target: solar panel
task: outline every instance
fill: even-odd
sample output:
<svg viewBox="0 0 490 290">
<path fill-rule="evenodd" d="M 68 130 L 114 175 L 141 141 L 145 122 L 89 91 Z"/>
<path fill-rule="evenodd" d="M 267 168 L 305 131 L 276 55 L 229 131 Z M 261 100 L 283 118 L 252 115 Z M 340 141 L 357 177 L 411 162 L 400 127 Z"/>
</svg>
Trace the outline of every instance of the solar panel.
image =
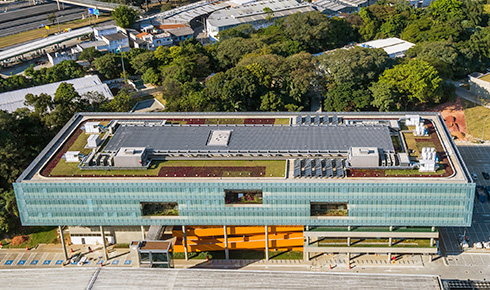
<svg viewBox="0 0 490 290">
<path fill-rule="evenodd" d="M 305 123 L 304 124 L 308 126 L 311 125 L 311 116 L 309 115 L 308 114 L 305 118 Z"/>
<path fill-rule="evenodd" d="M 296 118 L 296 125 L 301 126 L 302 124 L 303 119 L 301 115 L 298 115 Z"/>
<path fill-rule="evenodd" d="M 307 177 L 311 177 L 312 175 L 312 159 L 306 159 L 306 163 L 304 169 L 304 176 Z"/>
<path fill-rule="evenodd" d="M 300 177 L 301 175 L 301 158 L 300 160 L 299 158 L 294 160 L 294 174 L 293 172 L 294 177 Z"/>
<path fill-rule="evenodd" d="M 325 176 L 329 177 L 333 177 L 333 169 L 332 158 L 331 160 L 330 158 L 325 160 Z"/>
<path fill-rule="evenodd" d="M 320 177 L 324 176 L 323 169 L 323 160 L 321 159 L 316 159 L 315 162 L 315 175 L 316 177 Z"/>
<path fill-rule="evenodd" d="M 319 115 L 315 115 L 314 118 L 314 125 L 318 125 L 316 126 L 320 125 L 320 116 Z"/>
<path fill-rule="evenodd" d="M 342 163 L 342 159 L 335 159 L 336 169 L 336 176 L 339 177 L 344 177 L 344 168 Z"/>
</svg>

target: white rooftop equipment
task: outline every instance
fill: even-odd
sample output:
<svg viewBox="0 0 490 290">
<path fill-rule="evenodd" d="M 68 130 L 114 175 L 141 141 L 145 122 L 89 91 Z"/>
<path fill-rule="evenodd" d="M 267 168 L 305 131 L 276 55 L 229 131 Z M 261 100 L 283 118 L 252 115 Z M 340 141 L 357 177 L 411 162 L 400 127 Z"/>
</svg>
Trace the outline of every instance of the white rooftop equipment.
<svg viewBox="0 0 490 290">
<path fill-rule="evenodd" d="M 409 166 L 411 162 L 410 161 L 409 155 L 406 153 L 398 153 L 398 159 L 401 167 L 402 166 Z"/>
<path fill-rule="evenodd" d="M 114 167 L 143 167 L 146 162 L 146 154 L 147 156 L 146 148 L 142 147 L 121 147 L 118 151 L 114 157 Z"/>
<path fill-rule="evenodd" d="M 96 134 L 100 133 L 101 129 L 99 125 L 101 123 L 99 122 L 86 122 L 83 128 L 84 132 L 88 134 Z"/>
<path fill-rule="evenodd" d="M 207 146 L 227 146 L 229 141 L 230 136 L 232 131 L 230 130 L 213 130 L 208 141 Z"/>
<path fill-rule="evenodd" d="M 419 171 L 422 172 L 434 172 L 437 170 L 438 166 L 436 163 L 436 159 L 437 159 L 435 148 L 427 147 L 422 147 L 421 157 L 419 161 Z"/>
<path fill-rule="evenodd" d="M 410 126 L 414 126 L 418 125 L 421 121 L 421 119 L 420 115 L 407 115 L 405 116 L 406 120 L 405 125 Z"/>
<path fill-rule="evenodd" d="M 80 162 L 79 156 L 80 152 L 81 151 L 67 151 L 63 156 L 66 162 Z"/>
<path fill-rule="evenodd" d="M 378 151 L 383 150 L 375 147 L 374 147 L 351 147 L 349 154 L 349 161 L 352 167 L 358 167 L 362 168 L 367 167 L 379 167 L 380 152 Z"/>
<path fill-rule="evenodd" d="M 91 148 L 89 149 L 96 148 L 100 145 L 101 141 L 99 137 L 99 135 L 93 134 L 88 137 L 87 142 L 86 148 Z"/>
<path fill-rule="evenodd" d="M 423 136 L 427 136 L 427 131 L 425 127 L 424 122 L 421 122 L 417 124 L 414 130 L 414 136 L 419 136 L 417 137 Z"/>
</svg>

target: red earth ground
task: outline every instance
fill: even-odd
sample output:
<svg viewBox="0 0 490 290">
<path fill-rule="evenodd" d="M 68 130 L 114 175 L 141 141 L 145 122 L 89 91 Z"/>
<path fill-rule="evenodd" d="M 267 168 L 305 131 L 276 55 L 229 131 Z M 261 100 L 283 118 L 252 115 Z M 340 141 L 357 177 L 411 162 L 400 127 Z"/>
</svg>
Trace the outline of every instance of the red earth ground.
<svg viewBox="0 0 490 290">
<path fill-rule="evenodd" d="M 447 102 L 437 106 L 432 109 L 432 111 L 436 111 L 441 112 L 442 117 L 443 117 L 448 128 L 452 135 L 458 140 L 466 140 L 466 136 L 467 132 L 462 103 L 460 97 L 457 97 L 457 100 L 454 102 Z"/>
</svg>

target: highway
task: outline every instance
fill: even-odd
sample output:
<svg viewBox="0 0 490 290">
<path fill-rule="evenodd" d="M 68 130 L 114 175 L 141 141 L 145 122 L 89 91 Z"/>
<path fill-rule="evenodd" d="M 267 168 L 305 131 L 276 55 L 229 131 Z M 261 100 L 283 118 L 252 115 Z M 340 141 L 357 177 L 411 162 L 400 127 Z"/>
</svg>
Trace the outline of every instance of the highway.
<svg viewBox="0 0 490 290">
<path fill-rule="evenodd" d="M 51 36 L 20 45 L 0 52 L 0 61 L 12 58 L 18 56 L 50 46 L 56 44 L 91 33 L 94 30 L 90 27 L 84 27 L 79 29 L 75 29 L 69 32 L 63 33 L 56 35 Z"/>
</svg>

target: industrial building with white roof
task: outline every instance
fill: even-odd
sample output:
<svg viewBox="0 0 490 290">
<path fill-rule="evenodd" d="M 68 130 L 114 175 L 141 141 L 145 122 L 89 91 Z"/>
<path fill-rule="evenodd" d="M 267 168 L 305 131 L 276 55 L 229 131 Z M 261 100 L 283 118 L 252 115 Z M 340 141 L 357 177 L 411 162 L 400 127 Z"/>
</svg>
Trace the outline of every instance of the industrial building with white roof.
<svg viewBox="0 0 490 290">
<path fill-rule="evenodd" d="M 28 94 L 39 95 L 44 93 L 53 97 L 57 89 L 62 82 L 72 84 L 79 95 L 83 95 L 89 92 L 96 92 L 101 94 L 108 99 L 112 99 L 113 96 L 107 84 L 104 84 L 97 75 L 89 75 L 84 77 L 38 86 L 1 93 L 0 94 L 0 110 L 4 110 L 8 112 L 13 112 L 20 108 L 25 108 L 25 96 Z"/>
</svg>

